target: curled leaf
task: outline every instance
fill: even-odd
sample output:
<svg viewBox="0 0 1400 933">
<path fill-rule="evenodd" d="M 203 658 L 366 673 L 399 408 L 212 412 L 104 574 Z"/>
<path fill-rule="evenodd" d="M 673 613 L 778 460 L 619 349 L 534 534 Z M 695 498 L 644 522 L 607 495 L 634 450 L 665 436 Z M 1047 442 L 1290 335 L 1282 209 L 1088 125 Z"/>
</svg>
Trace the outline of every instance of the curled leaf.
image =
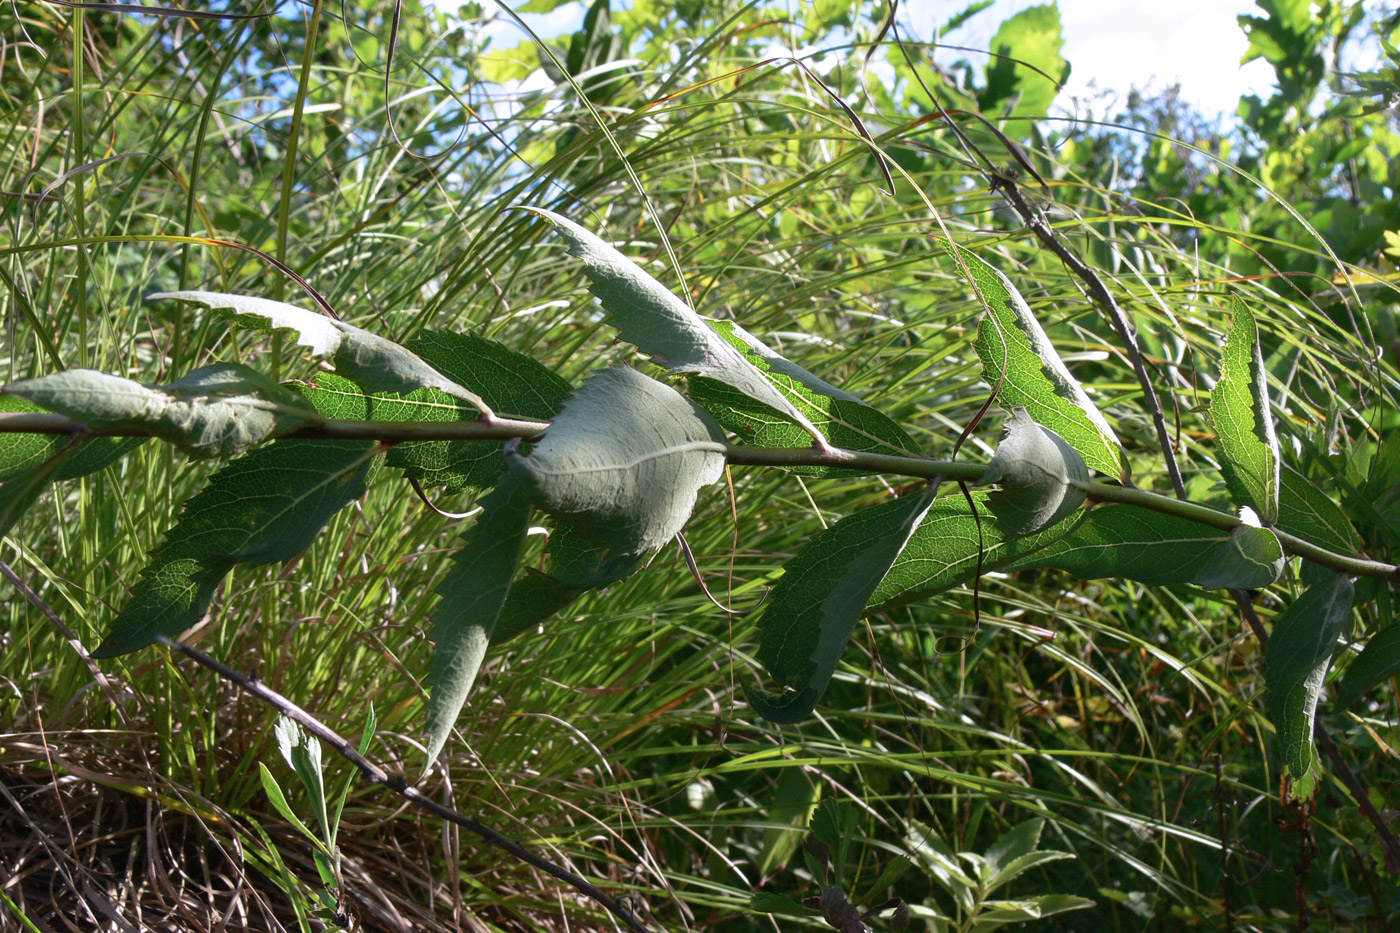
<svg viewBox="0 0 1400 933">
<path fill-rule="evenodd" d="M 1089 480 L 1088 469 L 1081 455 L 1055 432 L 1034 422 L 1025 408 L 1017 407 L 1003 425 L 1003 436 L 992 461 L 975 485 L 1000 484 L 1001 490 L 989 496 L 989 505 L 1005 532 L 1012 535 L 1031 534 L 1051 526 L 1082 505 L 1087 495 L 1083 487 Z"/>
<path fill-rule="evenodd" d="M 1250 525 L 1243 525 L 1235 529 L 1227 540 L 1220 544 L 1192 582 L 1206 588 L 1230 588 L 1251 589 L 1263 587 L 1275 582 L 1282 573 L 1286 558 L 1277 535 L 1269 529 Z"/>
</svg>

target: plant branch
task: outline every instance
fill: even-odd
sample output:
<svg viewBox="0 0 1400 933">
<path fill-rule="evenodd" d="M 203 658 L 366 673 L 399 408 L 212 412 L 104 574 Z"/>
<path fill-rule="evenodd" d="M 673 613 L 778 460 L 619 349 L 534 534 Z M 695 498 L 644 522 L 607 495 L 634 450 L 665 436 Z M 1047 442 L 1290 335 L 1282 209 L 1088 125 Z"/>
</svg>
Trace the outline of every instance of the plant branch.
<svg viewBox="0 0 1400 933">
<path fill-rule="evenodd" d="M 985 471 L 985 465 L 833 448 L 772 448 L 730 444 L 725 451 L 729 464 L 776 467 L 813 466 L 845 468 L 927 479 L 938 477 L 948 480 L 975 483 Z M 281 436 L 301 439 L 376 440 L 384 444 L 423 441 L 503 440 L 538 437 L 550 426 L 547 422 L 495 418 L 488 420 L 449 422 L 415 422 L 330 420 L 303 427 Z M 1235 514 L 1130 486 L 1090 482 L 1077 484 L 1092 501 L 1132 505 L 1230 532 L 1243 524 Z M 1400 566 L 1327 550 L 1278 528 L 1273 529 L 1286 551 L 1340 573 L 1400 581 Z M 0 433 L 33 433 L 100 436 L 153 436 L 151 430 L 138 427 L 92 428 L 64 416 L 47 413 L 0 413 Z"/>
<path fill-rule="evenodd" d="M 425 796 L 401 777 L 388 774 L 383 768 L 361 755 L 356 746 L 289 700 L 258 681 L 227 666 L 192 646 L 158 635 L 157 640 L 264 701 L 330 746 L 358 769 L 366 780 L 394 791 L 410 803 L 479 836 L 489 844 L 571 886 L 581 893 L 597 902 L 635 933 L 649 933 L 648 928 L 618 901 L 575 873 L 535 853 L 476 819 L 468 817 Z"/>
</svg>

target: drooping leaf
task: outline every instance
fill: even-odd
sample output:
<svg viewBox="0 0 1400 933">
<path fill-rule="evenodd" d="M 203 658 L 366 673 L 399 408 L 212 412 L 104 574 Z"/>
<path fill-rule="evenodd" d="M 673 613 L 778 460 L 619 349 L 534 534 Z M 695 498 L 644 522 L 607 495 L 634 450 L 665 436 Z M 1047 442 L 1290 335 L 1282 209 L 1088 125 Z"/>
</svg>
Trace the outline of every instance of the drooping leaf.
<svg viewBox="0 0 1400 933">
<path fill-rule="evenodd" d="M 723 472 L 726 448 L 722 429 L 703 411 L 673 389 L 624 365 L 594 375 L 566 404 L 542 439 L 526 454 L 509 450 L 506 463 L 539 508 L 563 519 L 597 545 L 610 549 L 609 566 L 601 574 L 629 572 L 645 555 L 668 542 L 687 522 L 701 487 L 715 482 Z"/>
<path fill-rule="evenodd" d="M 1248 525 L 1235 528 L 1227 540 L 1217 547 L 1193 581 L 1204 588 L 1229 588 L 1252 589 L 1267 586 L 1276 581 L 1283 571 L 1286 557 L 1277 536 L 1270 529 Z"/>
<path fill-rule="evenodd" d="M 522 555 L 532 509 L 524 489 L 509 475 L 481 503 L 484 511 L 463 537 L 463 543 L 437 590 L 441 600 L 434 614 L 433 640 L 436 644 L 426 680 L 432 685 L 427 727 L 427 762 L 434 762 L 444 746 L 477 675 L 510 590 Z"/>
<path fill-rule="evenodd" d="M 958 275 L 964 264 L 990 310 L 980 324 L 974 347 L 984 368 L 984 378 L 991 386 L 1000 383 L 999 403 L 1004 408 L 1025 407 L 1035 422 L 1057 433 L 1083 456 L 1088 466 L 1115 479 L 1126 475 L 1126 459 L 1115 434 L 1095 404 L 1069 372 L 1029 306 L 1007 277 L 972 252 L 943 239 L 939 244 L 958 262 Z"/>
<path fill-rule="evenodd" d="M 784 574 L 771 593 L 759 624 L 758 657 L 772 678 L 787 689 L 773 695 L 758 689 L 746 689 L 748 701 L 764 718 L 777 723 L 795 723 L 810 714 L 825 691 L 854 628 L 875 591 L 934 502 L 935 489 L 930 488 L 921 493 L 906 495 L 884 509 L 867 509 L 851 515 L 811 538 L 786 566 Z"/>
<path fill-rule="evenodd" d="M 1349 708 L 1377 684 L 1400 673 L 1400 625 L 1392 622 L 1390 626 L 1371 637 L 1359 655 L 1349 664 L 1338 688 L 1335 709 L 1342 710 Z"/>
<path fill-rule="evenodd" d="M 1293 795 L 1300 798 L 1311 796 L 1316 785 L 1313 731 L 1317 703 L 1340 636 L 1351 611 L 1354 593 L 1352 581 L 1338 574 L 1330 580 L 1311 587 L 1298 597 L 1274 624 L 1265 656 L 1267 703 L 1269 717 L 1277 732 L 1284 772 L 1294 783 Z"/>
<path fill-rule="evenodd" d="M 1010 571 L 1041 567 L 1061 569 L 1083 579 L 1120 577 L 1152 585 L 1161 585 L 1192 582 L 1221 545 L 1229 539 L 1229 533 L 1182 518 L 1130 505 L 1107 504 L 1094 507 L 1064 535 L 1026 557 L 1002 563 L 1001 569 Z"/>
<path fill-rule="evenodd" d="M 568 242 L 570 254 L 582 260 L 594 292 L 622 337 L 674 373 L 696 373 L 722 382 L 790 418 L 815 438 L 822 439 L 822 432 L 764 376 L 745 353 L 735 348 L 687 304 L 615 248 L 577 224 L 551 211 L 529 208 L 552 223 Z"/>
<path fill-rule="evenodd" d="M 1234 320 L 1223 351 L 1220 378 L 1211 394 L 1210 413 L 1220 443 L 1222 475 L 1236 504 L 1253 508 L 1267 526 L 1279 520 L 1280 461 L 1278 443 L 1268 402 L 1267 379 L 1255 320 L 1249 308 L 1236 298 L 1233 304 Z"/>
<path fill-rule="evenodd" d="M 1028 8 L 1005 20 L 992 38 L 990 50 L 998 56 L 986 64 L 986 85 L 979 95 L 979 107 L 990 115 L 1000 116 L 999 104 L 1019 94 L 1019 99 L 1009 115 L 1020 117 L 1043 117 L 1058 93 L 1058 86 L 1070 75 L 1070 64 L 1061 54 L 1063 41 L 1059 11 L 1054 3 Z M 1021 125 L 1013 124 L 1011 129 L 1021 129 Z"/>
<path fill-rule="evenodd" d="M 173 638 L 200 621 L 227 573 L 239 564 L 253 566 L 291 559 L 307 547 L 327 521 L 343 507 L 363 494 L 376 447 L 373 442 L 282 439 L 254 450 L 217 471 L 203 490 L 186 502 L 178 521 L 155 551 L 94 657 L 111 657 L 145 647 L 160 634 Z M 369 405 L 363 395 L 353 396 L 346 380 L 324 373 L 316 381 L 331 388 L 323 394 L 314 386 L 303 392 L 322 417 L 364 419 Z"/>
<path fill-rule="evenodd" d="M 523 574 L 514 582 L 491 635 L 491 645 L 498 645 L 538 627 L 580 597 L 586 590 L 565 585 L 553 576 L 527 567 Z"/>
<path fill-rule="evenodd" d="M 68 439 L 64 436 L 26 433 L 0 433 L 0 482 L 4 482 L 46 462 L 66 445 Z M 88 439 L 64 461 L 51 478 L 57 480 L 75 478 L 97 471 L 121 458 L 144 442 L 145 438 L 104 437 Z M 41 407 L 18 397 L 0 394 L 0 412 L 38 413 L 45 410 Z"/>
<path fill-rule="evenodd" d="M 1281 466 L 1281 482 L 1278 527 L 1321 547 L 1344 555 L 1361 553 L 1360 538 L 1343 508 L 1306 477 L 1284 462 Z"/>
<path fill-rule="evenodd" d="M 811 422 L 834 447 L 899 455 L 920 455 L 917 445 L 895 421 L 852 395 L 830 385 L 772 351 L 731 321 L 710 322 L 721 337 L 743 354 Z M 752 445 L 768 447 L 805 447 L 811 444 L 811 436 L 780 413 L 723 382 L 702 376 L 691 377 L 691 398 L 712 413 L 720 423 Z M 830 467 L 797 467 L 792 472 L 823 476 L 843 472 Z"/>
<path fill-rule="evenodd" d="M 1084 486 L 1089 480 L 1088 468 L 1079 453 L 1054 432 L 1034 422 L 1025 408 L 1017 407 L 1003 425 L 1003 435 L 992 461 L 975 485 L 999 484 L 1002 489 L 989 495 L 988 504 L 1007 535 L 1017 536 L 1034 533 L 1051 526 L 1082 505 L 1086 498 Z"/>
<path fill-rule="evenodd" d="M 549 420 L 559 411 L 572 388 L 567 382 L 538 361 L 494 341 L 467 334 L 426 331 L 407 343 L 407 347 L 449 378 L 479 395 L 498 415 L 526 419 Z M 499 441 L 440 441 L 398 444 L 388 453 L 385 464 L 427 484 L 454 490 L 491 486 L 506 469 Z M 454 421 L 475 418 L 474 412 L 435 389 L 422 389 L 407 396 L 402 404 L 384 397 L 374 399 L 370 416 L 376 420 Z M 438 403 L 421 406 L 407 404 L 422 400 Z"/>
<path fill-rule="evenodd" d="M 151 386 L 93 370 L 72 369 L 7 385 L 3 391 L 96 428 L 149 430 L 196 458 L 231 457 L 274 436 L 323 420 L 301 395 L 240 364 L 217 364 L 198 369 L 165 386 Z"/>
<path fill-rule="evenodd" d="M 368 391 L 407 393 L 423 388 L 437 389 L 452 397 L 468 402 L 484 414 L 493 413 L 481 397 L 446 377 L 404 346 L 354 326 L 290 304 L 261 298 L 195 290 L 150 294 L 148 300 L 171 299 L 198 304 L 210 309 L 238 325 L 291 336 L 297 344 L 308 348 L 313 357 L 332 359 L 338 372 Z"/>
</svg>

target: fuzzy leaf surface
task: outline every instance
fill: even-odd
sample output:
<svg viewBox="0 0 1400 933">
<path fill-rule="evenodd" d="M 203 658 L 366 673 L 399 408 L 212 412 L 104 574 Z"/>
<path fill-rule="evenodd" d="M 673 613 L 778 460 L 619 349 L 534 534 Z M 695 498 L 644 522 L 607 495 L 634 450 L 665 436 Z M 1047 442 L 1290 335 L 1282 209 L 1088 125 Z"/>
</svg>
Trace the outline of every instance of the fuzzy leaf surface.
<svg viewBox="0 0 1400 933">
<path fill-rule="evenodd" d="M 1400 625 L 1392 622 L 1387 628 L 1372 636 L 1361 652 L 1349 665 L 1338 687 L 1338 694 L 1334 708 L 1338 710 L 1347 709 L 1379 683 L 1400 673 Z"/>
<path fill-rule="evenodd" d="M 1286 556 L 1277 536 L 1270 529 L 1245 525 L 1236 528 L 1227 540 L 1221 543 L 1211 555 L 1193 582 L 1207 589 L 1222 588 L 1252 589 L 1265 587 L 1276 581 L 1283 571 Z"/>
<path fill-rule="evenodd" d="M 1279 527 L 1309 542 L 1341 554 L 1359 555 L 1361 551 L 1361 539 L 1342 507 L 1305 476 L 1284 462 L 1281 466 L 1281 481 L 1279 505 Z"/>
<path fill-rule="evenodd" d="M 1284 772 L 1294 783 L 1294 797 L 1311 797 L 1316 784 L 1313 730 L 1317 703 L 1340 636 L 1351 611 L 1354 594 L 1353 584 L 1346 576 L 1337 575 L 1327 581 L 1312 586 L 1297 598 L 1274 624 L 1266 652 L 1266 686 L 1268 714 L 1277 732 Z"/>
<path fill-rule="evenodd" d="M 984 380 L 994 386 L 1000 381 L 999 404 L 1008 409 L 1018 406 L 1026 408 L 1035 422 L 1057 433 L 1081 454 L 1089 467 L 1116 479 L 1126 474 L 1126 459 L 1114 432 L 1078 381 L 1071 375 L 1031 309 L 1007 277 L 972 252 L 941 239 L 940 244 L 952 257 L 965 264 L 990 311 L 980 323 L 974 347 L 984 368 Z"/>
<path fill-rule="evenodd" d="M 1089 479 L 1087 466 L 1078 452 L 1056 433 L 1034 422 L 1025 408 L 1018 407 L 1004 423 L 1002 439 L 989 466 L 975 485 L 999 484 L 1002 488 L 989 496 L 989 506 L 1008 535 L 1016 536 L 1034 533 L 1055 524 L 1082 505 L 1086 498 L 1083 486 Z"/>
<path fill-rule="evenodd" d="M 575 393 L 528 455 L 511 450 L 506 457 L 508 467 L 540 508 L 564 520 L 595 544 L 610 549 L 610 563 L 623 568 L 668 542 L 688 521 L 699 489 L 716 481 L 723 472 L 726 448 L 723 431 L 706 413 L 676 391 L 625 365 L 596 374 Z"/>
<path fill-rule="evenodd" d="M 748 353 L 737 349 L 687 304 L 614 247 L 582 227 L 560 215 L 542 209 L 529 208 L 550 222 L 566 238 L 570 254 L 581 260 L 594 292 L 622 337 L 674 373 L 696 373 L 722 382 L 788 417 L 815 438 L 822 438 L 822 432 L 753 364 Z"/>
<path fill-rule="evenodd" d="M 1269 407 L 1266 372 L 1253 313 L 1237 298 L 1233 304 L 1233 321 L 1223 352 L 1220 378 L 1211 394 L 1210 415 L 1220 443 L 1222 473 L 1235 504 L 1253 507 L 1265 524 L 1276 524 L 1279 518 L 1280 474 L 1279 447 Z"/>
<path fill-rule="evenodd" d="M 1152 585 L 1161 585 L 1192 582 L 1221 545 L 1229 539 L 1229 533 L 1182 518 L 1131 505 L 1108 504 L 1096 506 L 1062 536 L 1027 557 L 1004 562 L 1000 569 L 1012 571 L 1044 566 L 1064 570 L 1082 579 L 1121 577 Z"/>
<path fill-rule="evenodd" d="M 919 455 L 918 446 L 895 421 L 852 395 L 838 389 L 778 355 L 732 321 L 710 322 L 721 337 L 747 356 L 751 363 L 812 423 L 833 446 L 849 449 L 899 455 Z M 805 447 L 811 444 L 811 435 L 777 411 L 721 381 L 702 376 L 692 376 L 690 396 L 709 411 L 724 426 L 752 445 L 768 447 Z M 854 472 L 826 467 L 797 467 L 791 471 L 822 476 Z"/>
<path fill-rule="evenodd" d="M 375 450 L 374 442 L 282 439 L 256 449 L 218 470 L 205 488 L 185 503 L 179 518 L 158 547 L 94 656 L 110 657 L 145 647 L 161 634 L 174 638 L 201 620 L 225 575 L 237 565 L 253 566 L 291 559 L 307 547 L 333 514 L 364 493 Z M 368 406 L 363 394 L 351 405 L 347 381 L 322 373 L 317 382 L 333 387 L 327 394 L 310 387 L 304 393 L 322 417 L 364 419 Z"/>
<path fill-rule="evenodd" d="M 332 359 L 338 372 L 368 391 L 408 393 L 421 388 L 435 388 L 449 396 L 468 402 L 485 414 L 492 411 L 479 396 L 448 378 L 404 346 L 352 325 L 287 303 L 254 297 L 195 290 L 150 294 L 149 300 L 172 299 L 198 304 L 219 313 L 235 324 L 292 336 L 297 344 L 308 348 L 313 357 Z"/>
<path fill-rule="evenodd" d="M 5 386 L 5 392 L 94 427 L 117 429 L 139 428 L 149 430 L 195 458 L 231 457 L 274 436 L 323 419 L 299 393 L 275 383 L 253 369 L 237 364 L 217 364 L 203 367 L 168 385 L 152 386 L 93 370 L 71 369 Z"/>
<path fill-rule="evenodd" d="M 759 624 L 758 657 L 772 678 L 788 689 L 775 695 L 747 688 L 748 701 L 764 718 L 777 723 L 793 723 L 809 716 L 824 693 L 853 630 L 877 588 L 933 504 L 935 491 L 908 494 L 882 508 L 855 512 L 811 538 L 786 565 L 784 574 L 772 591 Z"/>
<path fill-rule="evenodd" d="M 428 708 L 427 759 L 431 764 L 442 750 L 473 685 L 508 597 L 523 551 L 532 510 L 528 496 L 518 482 L 509 476 L 480 502 L 484 510 L 475 523 L 463 536 L 462 545 L 437 590 L 441 600 L 434 614 L 433 638 L 436 645 L 426 679 L 433 687 Z"/>
</svg>

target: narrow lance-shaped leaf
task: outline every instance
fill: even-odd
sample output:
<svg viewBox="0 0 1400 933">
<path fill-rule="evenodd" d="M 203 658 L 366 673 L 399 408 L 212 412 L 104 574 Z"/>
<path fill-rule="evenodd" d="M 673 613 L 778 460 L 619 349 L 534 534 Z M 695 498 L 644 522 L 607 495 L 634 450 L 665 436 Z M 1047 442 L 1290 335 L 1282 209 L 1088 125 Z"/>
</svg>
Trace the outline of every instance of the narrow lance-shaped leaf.
<svg viewBox="0 0 1400 933">
<path fill-rule="evenodd" d="M 1293 795 L 1299 798 L 1311 797 L 1316 785 L 1313 733 L 1316 708 L 1336 646 L 1352 608 L 1354 590 L 1352 582 L 1344 576 L 1338 575 L 1307 590 L 1294 601 L 1274 625 L 1266 652 L 1266 683 L 1268 712 L 1277 732 L 1285 775 L 1293 781 Z"/>
<path fill-rule="evenodd" d="M 95 656 L 110 657 L 145 647 L 161 634 L 174 638 L 201 620 L 228 571 L 241 564 L 252 566 L 291 559 L 307 547 L 331 516 L 363 493 L 377 445 L 366 441 L 327 441 L 282 439 L 254 450 L 220 469 L 202 491 L 186 502 L 178 521 L 155 551 Z M 364 395 L 353 396 L 345 379 L 322 373 L 317 382 L 333 386 L 333 391 L 322 396 L 314 386 L 304 392 L 323 418 L 364 418 L 368 409 Z"/>
<path fill-rule="evenodd" d="M 964 264 L 990 310 L 980 324 L 974 347 L 984 368 L 984 378 L 991 386 L 1000 383 L 999 403 L 1005 408 L 1025 407 L 1035 422 L 1057 433 L 1080 453 L 1089 467 L 1114 478 L 1126 477 L 1127 461 L 1115 434 L 1077 380 L 1069 372 L 1029 306 L 1007 277 L 971 252 L 943 239 L 939 244 L 957 261 L 959 274 Z"/>
<path fill-rule="evenodd" d="M 121 377 L 84 369 L 73 369 L 7 385 L 3 391 L 96 428 L 149 430 L 196 458 L 233 456 L 274 436 L 323 419 L 301 395 L 240 364 L 216 364 L 198 369 L 165 386 L 149 386 Z"/>
<path fill-rule="evenodd" d="M 1349 708 L 1379 682 L 1400 674 L 1400 625 L 1392 621 L 1387 628 L 1372 636 L 1359 655 L 1349 664 L 1338 688 L 1335 709 L 1342 710 Z"/>
<path fill-rule="evenodd" d="M 235 324 L 292 336 L 296 343 L 309 349 L 314 358 L 332 358 L 337 371 L 370 392 L 410 392 L 423 388 L 433 388 L 474 405 L 484 416 L 495 414 L 480 396 L 446 377 L 404 346 L 357 327 L 287 303 L 261 298 L 195 290 L 151 294 L 147 300 L 172 299 L 199 304 L 223 315 Z"/>
<path fill-rule="evenodd" d="M 698 490 L 722 476 L 726 448 L 723 431 L 706 413 L 676 391 L 625 365 L 593 375 L 574 395 L 527 455 L 509 449 L 506 463 L 538 507 L 561 518 L 594 543 L 611 551 L 609 559 L 594 579 L 579 585 L 593 585 L 630 573 L 645 555 L 665 544 L 684 526 L 694 507 Z"/>
<path fill-rule="evenodd" d="M 476 678 L 522 557 L 532 509 L 527 494 L 513 477 L 506 476 L 498 487 L 480 501 L 484 511 L 463 537 L 462 545 L 437 590 L 441 600 L 434 614 L 434 651 L 427 678 L 432 687 L 427 724 L 427 762 L 434 762 L 446 742 Z"/>
<path fill-rule="evenodd" d="M 543 209 L 528 208 L 548 220 L 567 239 L 570 254 L 580 259 L 596 295 L 623 338 L 675 373 L 695 373 L 723 382 L 791 419 L 824 445 L 824 434 L 764 376 L 745 353 L 735 348 L 692 308 L 610 244 L 565 217 Z"/>
<path fill-rule="evenodd" d="M 1254 525 L 1242 525 L 1234 530 L 1228 539 L 1215 550 L 1193 581 L 1204 588 L 1230 588 L 1249 589 L 1265 587 L 1276 581 L 1283 571 L 1286 557 L 1277 536 L 1272 530 Z"/>
<path fill-rule="evenodd" d="M 931 507 L 936 491 L 931 487 L 920 493 L 904 496 L 889 508 L 856 512 L 813 537 L 786 566 L 784 574 L 771 593 L 759 625 L 758 657 L 774 680 L 787 689 L 777 695 L 746 687 L 747 699 L 758 713 L 774 723 L 794 723 L 810 715 L 826 689 L 852 632 L 874 592 Z"/>
<path fill-rule="evenodd" d="M 1089 478 L 1087 466 L 1079 453 L 1054 432 L 1034 422 L 1024 408 L 1017 407 L 1004 424 L 1002 439 L 990 464 L 975 485 L 999 484 L 1003 488 L 989 497 L 990 508 L 1008 535 L 1024 535 L 1040 531 L 1056 523 L 1083 504 L 1086 498 L 1085 486 Z"/>
<path fill-rule="evenodd" d="M 1222 458 L 1221 465 L 1226 484 L 1237 504 L 1251 506 L 1266 525 L 1276 524 L 1279 517 L 1280 463 L 1278 443 L 1269 406 L 1266 374 L 1255 320 L 1248 307 L 1237 298 L 1233 302 L 1234 318 L 1223 352 L 1220 378 L 1211 394 L 1210 415 L 1217 432 Z"/>
</svg>

